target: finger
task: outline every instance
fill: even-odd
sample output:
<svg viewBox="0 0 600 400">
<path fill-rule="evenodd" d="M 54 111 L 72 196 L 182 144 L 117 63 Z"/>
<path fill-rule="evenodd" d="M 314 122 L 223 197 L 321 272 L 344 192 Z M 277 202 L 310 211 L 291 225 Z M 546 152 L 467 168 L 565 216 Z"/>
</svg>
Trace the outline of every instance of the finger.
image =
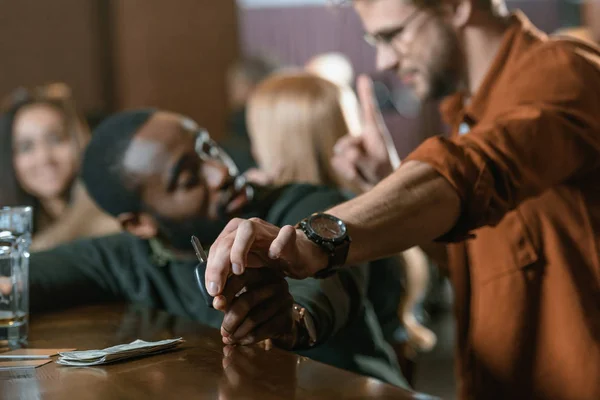
<svg viewBox="0 0 600 400">
<path fill-rule="evenodd" d="M 348 161 L 348 160 L 343 157 L 339 156 L 334 156 L 331 160 L 331 165 L 335 172 L 341 177 L 347 181 L 351 182 L 356 178 L 357 174 L 355 166 Z"/>
<path fill-rule="evenodd" d="M 362 74 L 357 79 L 357 90 L 363 116 L 363 134 L 380 134 L 379 129 L 380 124 L 383 119 L 374 94 L 372 79 L 366 75 Z"/>
<path fill-rule="evenodd" d="M 343 153 L 336 154 L 337 157 L 345 160 L 351 165 L 356 165 L 364 156 L 364 150 L 356 146 L 352 146 L 345 149 Z"/>
<path fill-rule="evenodd" d="M 334 147 L 334 154 L 343 154 L 349 148 L 356 147 L 360 147 L 362 142 L 362 138 L 346 135 L 338 139 Z"/>
<path fill-rule="evenodd" d="M 271 269 L 262 268 L 260 269 L 249 269 L 242 275 L 233 275 L 229 277 L 221 295 L 216 297 L 213 301 L 213 307 L 218 310 L 223 311 L 227 310 L 228 304 L 232 304 L 235 298 L 240 295 L 242 290 L 253 290 L 258 285 L 263 286 L 266 284 L 279 281 L 282 277 L 277 272 Z"/>
<path fill-rule="evenodd" d="M 293 300 L 289 293 L 290 292 L 285 292 L 283 298 L 271 301 L 265 301 L 249 313 L 249 314 L 234 332 L 232 332 L 232 339 L 236 340 L 240 340 L 248 335 L 258 327 L 264 324 L 268 324 L 271 319 L 286 309 L 291 311 L 293 304 Z M 279 332 L 273 332 L 276 334 Z"/>
<path fill-rule="evenodd" d="M 219 311 L 226 312 L 228 306 L 233 300 L 246 286 L 246 281 L 243 276 L 231 275 L 227 280 L 227 281 L 221 295 L 214 297 L 213 302 L 213 308 Z"/>
<path fill-rule="evenodd" d="M 354 182 L 358 185 L 359 189 L 362 193 L 370 191 L 377 183 L 378 181 L 371 179 L 367 178 L 369 174 L 365 173 L 365 171 L 359 167 L 358 166 L 356 170 L 357 172 L 357 176 Z"/>
<path fill-rule="evenodd" d="M 230 220 L 222 231 L 217 238 L 217 240 L 222 237 L 226 236 L 230 233 L 236 230 L 239 225 L 245 220 L 241 218 L 235 218 L 231 220 Z"/>
<path fill-rule="evenodd" d="M 291 315 L 291 308 L 284 310 L 272 318 L 269 322 L 262 325 L 245 337 L 238 341 L 239 344 L 245 346 L 267 339 L 287 335 L 292 331 L 293 325 L 293 321 Z"/>
<path fill-rule="evenodd" d="M 384 146 L 390 161 L 394 169 L 399 167 L 401 161 L 395 146 L 393 139 L 385 125 L 384 120 L 379 107 L 374 93 L 373 82 L 371 78 L 366 75 L 360 75 L 357 80 L 357 90 L 363 116 L 363 131 L 364 139 L 370 143 L 383 141 Z"/>
<path fill-rule="evenodd" d="M 288 261 L 290 261 L 290 251 L 295 247 L 296 235 L 296 230 L 292 225 L 287 225 L 282 227 L 274 241 L 271 244 L 269 248 L 269 257 L 272 259 L 279 259 L 282 257 Z"/>
<path fill-rule="evenodd" d="M 366 181 L 374 185 L 381 181 L 384 178 L 379 176 L 378 171 L 378 167 L 375 161 L 367 157 L 359 157 L 356 161 L 355 165 L 358 175 Z"/>
<path fill-rule="evenodd" d="M 278 283 L 273 283 L 247 291 L 234 300 L 226 312 L 222 322 L 221 333 L 223 337 L 228 337 L 235 332 L 252 311 L 256 309 L 255 313 L 260 313 L 262 303 L 268 299 L 282 297 L 281 295 L 288 291 L 287 282 L 281 278 Z M 256 314 L 253 318 L 257 318 Z"/>
<path fill-rule="evenodd" d="M 359 159 L 363 157 L 364 151 L 361 143 L 355 143 L 355 144 L 347 146 L 343 144 L 340 151 L 334 154 L 331 160 L 332 167 L 344 179 L 351 182 L 356 179 L 357 173 L 357 169 L 356 165 Z"/>
<path fill-rule="evenodd" d="M 247 256 L 254 241 L 256 236 L 256 230 L 253 222 L 247 220 L 240 223 L 238 226 L 235 238 L 232 247 L 230 256 L 231 260 L 233 273 L 237 275 L 241 275 L 247 266 Z"/>
<path fill-rule="evenodd" d="M 375 185 L 365 178 L 365 174 L 361 171 L 357 165 L 351 163 L 347 160 L 343 158 L 338 157 L 334 157 L 331 162 L 333 168 L 344 180 L 353 185 L 359 188 L 362 193 L 369 190 Z"/>
<path fill-rule="evenodd" d="M 205 277 L 206 287 L 209 294 L 214 297 L 221 294 L 231 270 L 230 252 L 235 236 L 235 230 L 227 235 L 219 238 L 215 242 L 211 247 L 208 257 L 205 273 Z"/>
<path fill-rule="evenodd" d="M 219 311 L 225 312 L 226 311 L 227 303 L 226 297 L 222 295 L 218 295 L 213 298 L 213 308 Z"/>
</svg>

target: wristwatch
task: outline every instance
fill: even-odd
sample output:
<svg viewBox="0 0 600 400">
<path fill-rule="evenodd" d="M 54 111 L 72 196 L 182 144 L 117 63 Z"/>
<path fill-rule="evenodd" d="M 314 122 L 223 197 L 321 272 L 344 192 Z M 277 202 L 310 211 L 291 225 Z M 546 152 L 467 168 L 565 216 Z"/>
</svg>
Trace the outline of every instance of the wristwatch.
<svg viewBox="0 0 600 400">
<path fill-rule="evenodd" d="M 315 213 L 300 222 L 298 226 L 305 234 L 307 238 L 323 249 L 328 255 L 328 263 L 327 267 L 317 272 L 314 277 L 319 279 L 326 278 L 332 275 L 345 264 L 349 249 L 351 240 L 347 233 L 346 224 L 340 219 L 327 213 Z"/>
<path fill-rule="evenodd" d="M 307 349 L 313 346 L 317 340 L 317 334 L 315 325 L 311 315 L 307 312 L 305 308 L 297 304 L 293 304 L 293 317 L 297 327 L 296 339 L 294 345 L 294 349 Z"/>
</svg>

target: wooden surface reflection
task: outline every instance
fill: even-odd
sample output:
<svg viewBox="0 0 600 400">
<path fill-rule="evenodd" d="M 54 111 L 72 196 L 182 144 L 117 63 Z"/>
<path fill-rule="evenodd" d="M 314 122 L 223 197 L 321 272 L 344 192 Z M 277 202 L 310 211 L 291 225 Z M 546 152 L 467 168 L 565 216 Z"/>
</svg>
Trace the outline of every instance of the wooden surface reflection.
<svg viewBox="0 0 600 400">
<path fill-rule="evenodd" d="M 266 351 L 257 347 L 223 347 L 218 331 L 187 320 L 177 318 L 161 312 L 118 305 L 86 307 L 58 313 L 32 316 L 29 348 L 75 347 L 81 350 L 102 348 L 138 339 L 156 340 L 182 336 L 187 341 L 180 349 L 172 352 L 104 366 L 81 368 L 65 367 L 52 363 L 36 369 L 0 372 L 0 399 L 179 399 L 289 399 L 374 398 L 425 399 L 430 397 L 414 394 L 367 377 L 363 377 L 276 349 Z"/>
</svg>

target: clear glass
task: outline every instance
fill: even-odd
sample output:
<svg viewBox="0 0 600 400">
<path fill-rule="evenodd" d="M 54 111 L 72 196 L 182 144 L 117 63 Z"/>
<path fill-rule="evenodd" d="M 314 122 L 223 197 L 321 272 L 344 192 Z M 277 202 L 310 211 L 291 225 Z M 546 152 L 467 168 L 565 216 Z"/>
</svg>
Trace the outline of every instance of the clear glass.
<svg viewBox="0 0 600 400">
<path fill-rule="evenodd" d="M 0 345 L 15 348 L 27 344 L 29 304 L 29 282 L 28 278 L 29 266 L 29 248 L 31 243 L 32 225 L 32 207 L 0 207 Z"/>
</svg>

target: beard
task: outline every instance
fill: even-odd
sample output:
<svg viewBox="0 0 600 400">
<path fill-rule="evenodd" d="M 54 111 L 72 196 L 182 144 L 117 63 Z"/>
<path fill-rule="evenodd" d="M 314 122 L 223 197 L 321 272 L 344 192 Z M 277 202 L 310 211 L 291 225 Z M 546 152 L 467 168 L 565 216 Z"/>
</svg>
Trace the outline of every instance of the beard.
<svg viewBox="0 0 600 400">
<path fill-rule="evenodd" d="M 459 78 L 457 75 L 452 73 L 453 72 L 447 71 L 449 72 L 436 74 L 431 77 L 429 90 L 424 97 L 424 100 L 429 100 L 438 101 L 454 93 L 458 90 L 458 84 L 457 82 Z"/>
<path fill-rule="evenodd" d="M 177 250 L 184 251 L 193 252 L 191 241 L 192 235 L 196 236 L 204 246 L 209 246 L 214 242 L 232 218 L 238 216 L 242 218 L 250 218 L 262 213 L 267 213 L 262 210 L 262 206 L 268 207 L 271 203 L 270 198 L 275 192 L 271 189 L 259 188 L 247 183 L 244 187 L 250 187 L 250 194 L 247 203 L 232 214 L 227 211 L 227 207 L 230 203 L 227 201 L 220 205 L 216 211 L 218 216 L 215 220 L 202 216 L 189 217 L 183 220 L 176 220 L 165 217 L 147 205 L 143 205 L 143 210 L 152 216 L 155 220 L 158 226 L 158 232 L 157 237 L 164 244 Z"/>
<path fill-rule="evenodd" d="M 158 233 L 158 238 L 166 244 L 178 250 L 185 251 L 192 251 L 191 240 L 192 235 L 196 236 L 205 247 L 212 244 L 225 227 L 230 220 L 226 218 L 220 218 L 217 220 L 213 220 L 201 217 L 190 218 L 183 221 L 177 221 L 163 217 L 154 212 L 152 214 L 157 222 L 159 228 Z"/>
<path fill-rule="evenodd" d="M 445 24 L 440 24 L 434 34 L 430 50 L 432 54 L 431 58 L 432 62 L 429 66 L 428 71 L 428 89 L 424 96 L 424 100 L 433 100 L 438 101 L 449 95 L 454 93 L 460 89 L 463 72 L 463 53 L 457 36 L 452 27 Z"/>
</svg>

